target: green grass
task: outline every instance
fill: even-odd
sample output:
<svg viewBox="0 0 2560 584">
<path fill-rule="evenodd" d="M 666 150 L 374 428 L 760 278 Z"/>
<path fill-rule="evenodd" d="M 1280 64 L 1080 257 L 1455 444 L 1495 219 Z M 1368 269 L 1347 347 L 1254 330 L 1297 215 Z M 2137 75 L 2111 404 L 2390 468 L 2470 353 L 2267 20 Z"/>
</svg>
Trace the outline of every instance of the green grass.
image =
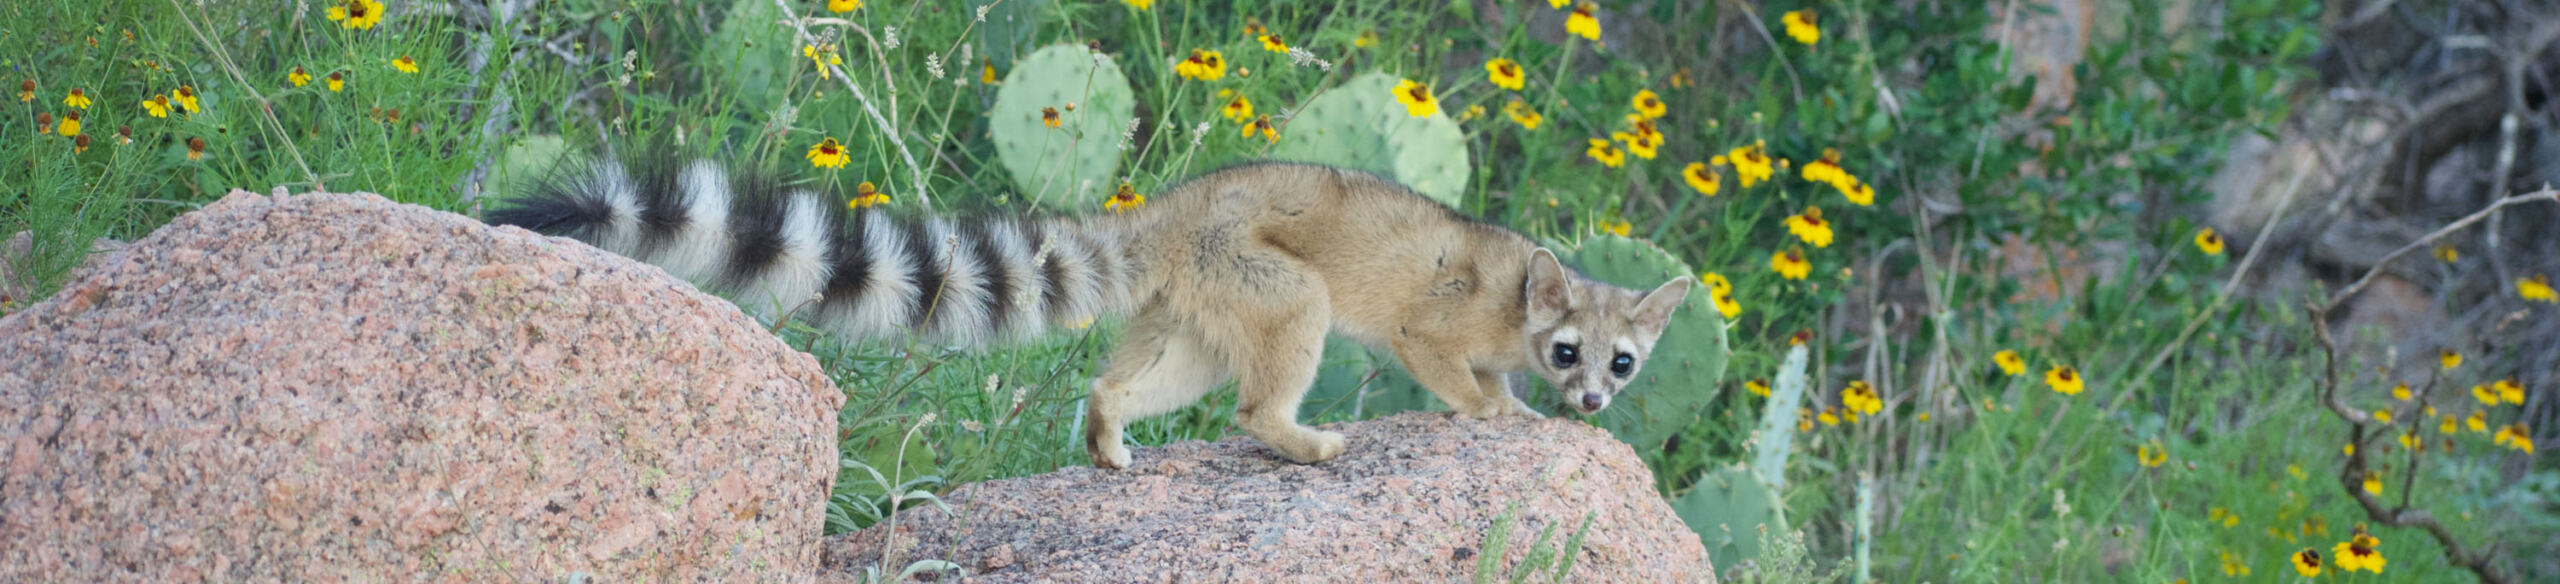
<svg viewBox="0 0 2560 584">
<path fill-rule="evenodd" d="M 2298 298 L 2243 292 L 2215 310 L 2238 257 L 2204 255 L 2188 244 L 2204 206 L 2200 184 L 2234 135 L 2277 128 L 2317 43 L 2316 6 L 2304 0 L 2237 0 L 2202 9 L 2176 28 L 2151 7 L 2112 8 L 2078 75 L 2072 110 L 2025 115 L 2030 86 L 2009 77 L 1996 12 L 1944 6 L 1906 15 L 1878 2 L 1606 3 L 1607 48 L 1547 29 L 1563 21 L 1543 3 L 1404 2 L 1161 3 L 1142 11 L 1117 2 L 999 2 L 981 23 L 962 5 L 877 3 L 809 28 L 834 40 L 868 103 L 816 73 L 767 0 L 677 6 L 586 0 L 543 2 L 497 34 L 475 8 L 395 1 L 381 26 L 357 31 L 324 19 L 325 4 L 29 0 L 0 7 L 0 88 L 35 80 L 36 94 L 0 120 L 0 229 L 32 231 L 35 297 L 57 289 L 92 237 L 134 238 L 233 189 L 361 191 L 469 215 L 487 203 L 465 193 L 519 189 L 548 143 L 582 151 L 654 141 L 764 169 L 841 196 L 870 181 L 900 204 L 948 210 L 1031 206 L 997 158 L 984 119 L 998 93 L 978 77 L 1049 43 L 1091 43 L 1117 58 L 1141 107 L 1119 177 L 1141 193 L 1269 149 L 1217 113 L 1227 90 L 1277 118 L 1360 71 L 1428 82 L 1465 131 L 1474 173 L 1460 209 L 1565 244 L 1616 223 L 1729 280 L 1744 311 L 1728 330 L 1734 350 L 1725 385 L 1772 376 L 1790 335 L 1812 332 L 1814 402 L 1834 405 L 1849 379 L 1872 382 L 1888 406 L 1881 414 L 1799 435 L 1783 499 L 1815 565 L 1850 557 L 1856 477 L 1876 477 L 1872 575 L 1894 581 L 2201 581 L 2226 579 L 2224 553 L 2261 581 L 2291 580 L 2286 553 L 2334 545 L 2362 519 L 2340 480 L 2347 425 L 2313 400 L 2322 369 Z M 1110 322 L 1022 346 L 966 351 L 908 342 L 846 344 L 788 322 L 776 330 L 818 358 L 849 396 L 839 432 L 847 468 L 827 509 L 829 533 L 864 527 L 958 485 L 1085 464 L 1079 434 L 1082 390 L 1118 331 Z M 2514 559 L 2549 552 L 2560 473 L 2469 430 L 2441 437 L 2425 419 L 2423 435 L 2455 446 L 2416 465 L 2388 441 L 2386 498 L 2437 514 L 2470 546 L 2495 545 L 2525 580 L 2556 578 L 2552 565 Z M 1671 443 L 1636 446 L 1674 497 L 1704 469 L 1749 457 L 1742 441 L 1766 405 L 1743 391 L 1725 391 Z M 1661 154 L 1610 168 L 1585 156 L 1586 141 L 1624 130 L 1632 96 L 1649 88 L 1668 104 Z M 1225 393 L 1129 430 L 1142 445 L 1228 436 L 1233 397 Z M 2465 581 L 2419 531 L 2378 527 L 2393 581 Z M 1749 188 L 1724 164 L 1719 195 L 1699 196 L 1681 172 L 1757 142 L 1789 165 Z M 2517 409 L 2469 404 L 2460 390 L 2528 366 L 2491 353 L 2456 371 L 2441 410 L 2506 423 Z M 1863 207 L 1797 172 L 1828 149 L 1878 194 Z M 71 87 L 87 93 L 85 153 L 59 133 L 39 134 L 35 114 L 64 115 Z M 1214 83 L 1180 79 L 1171 65 L 1195 48 L 1223 51 L 1230 72 Z M 2356 407 L 2388 406 L 2387 384 L 2367 354 L 2346 386 Z M 1335 67 L 1297 65 L 1243 34 L 1254 21 Z M 140 103 L 186 85 L 200 94 L 203 112 L 150 118 Z M 1781 221 L 1820 205 L 1837 241 L 1806 246 Z M 1789 41 L 1778 15 L 1807 6 L 1822 12 L 1820 44 Z M 1481 62 L 1497 56 L 1523 64 L 1529 85 L 1516 93 L 1488 83 Z M 845 168 L 811 169 L 804 152 L 826 137 L 851 147 Z M 2089 381 L 2077 396 L 2050 391 L 2039 376 L 2054 365 L 2073 365 Z M 1769 268 L 1771 255 L 1797 248 L 1813 263 L 1810 278 L 1787 280 Z M 288 83 L 293 68 L 346 75 L 344 91 Z M 1989 362 L 2003 348 L 2026 355 L 2029 375 L 2008 377 Z M 1546 119 L 1529 131 L 1502 113 L 1515 97 Z M 2064 250 L 2123 249 L 2103 266 L 2066 261 Z M 1310 419 L 1347 419 L 1351 407 L 1315 404 Z M 2146 467 L 2136 450 L 2157 441 L 2168 462 Z M 1054 208 L 1093 212 L 1099 201 L 1052 202 Z M 508 117 L 485 125 L 504 95 Z"/>
</svg>

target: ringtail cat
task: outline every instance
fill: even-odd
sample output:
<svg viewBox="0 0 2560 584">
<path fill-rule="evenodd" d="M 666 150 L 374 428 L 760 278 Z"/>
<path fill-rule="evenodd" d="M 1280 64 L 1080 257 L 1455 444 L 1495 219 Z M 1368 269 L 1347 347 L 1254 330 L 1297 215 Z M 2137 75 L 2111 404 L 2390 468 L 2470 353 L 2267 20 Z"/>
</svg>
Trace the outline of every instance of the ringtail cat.
<svg viewBox="0 0 2560 584">
<path fill-rule="evenodd" d="M 1475 418 L 1541 415 L 1517 398 L 1507 374 L 1528 368 L 1556 387 L 1567 406 L 1586 414 L 1600 411 L 1636 374 L 1693 283 L 1684 277 L 1641 292 L 1586 279 L 1519 233 L 1471 218 L 1370 173 L 1307 164 L 1251 162 L 1198 176 L 1123 212 L 1029 218 L 932 216 L 853 208 L 817 193 L 731 173 L 712 160 L 584 161 L 487 215 L 487 221 L 570 238 L 662 267 L 670 274 L 728 292 L 752 312 L 800 319 L 847 338 L 918 337 L 956 344 L 999 342 L 1111 315 L 1128 315 L 1125 337 L 1091 385 L 1085 413 L 1087 452 L 1097 466 L 1120 469 L 1132 463 L 1122 430 L 1132 420 L 1171 412 L 1234 380 L 1241 391 L 1235 418 L 1243 429 L 1290 461 L 1315 464 L 1343 453 L 1344 436 L 1303 426 L 1296 420 L 1302 399 L 1315 379 L 1328 330 L 1392 352 L 1414 379 L 1457 412 Z"/>
</svg>

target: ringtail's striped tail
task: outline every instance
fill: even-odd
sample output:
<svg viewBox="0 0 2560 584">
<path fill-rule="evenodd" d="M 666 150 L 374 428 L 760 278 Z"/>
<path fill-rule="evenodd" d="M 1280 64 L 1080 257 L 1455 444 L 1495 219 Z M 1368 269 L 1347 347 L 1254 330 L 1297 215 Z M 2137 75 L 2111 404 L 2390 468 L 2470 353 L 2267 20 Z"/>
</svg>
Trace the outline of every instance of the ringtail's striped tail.
<svg viewBox="0 0 2560 584">
<path fill-rule="evenodd" d="M 804 321 L 848 339 L 892 339 L 913 335 L 940 343 L 979 344 L 1038 336 L 1052 326 L 1080 327 L 1100 316 L 1128 311 L 1137 267 L 1125 259 L 1122 233 L 1109 217 L 945 217 L 897 214 L 878 206 L 856 209 L 817 191 L 788 187 L 753 173 L 732 173 L 713 159 L 569 161 L 529 193 L 488 212 L 486 221 L 571 238 L 666 269 L 671 274 L 728 295 L 753 313 Z"/>
</svg>

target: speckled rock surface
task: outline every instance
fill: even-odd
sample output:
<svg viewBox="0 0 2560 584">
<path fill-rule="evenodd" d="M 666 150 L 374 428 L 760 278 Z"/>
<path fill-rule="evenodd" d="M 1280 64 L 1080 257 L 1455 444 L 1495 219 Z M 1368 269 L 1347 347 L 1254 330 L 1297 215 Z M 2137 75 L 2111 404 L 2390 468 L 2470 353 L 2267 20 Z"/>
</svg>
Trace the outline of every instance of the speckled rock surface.
<svg viewBox="0 0 2560 584">
<path fill-rule="evenodd" d="M 77 273 L 61 293 L 0 323 L 0 582 L 81 581 L 572 581 L 802 581 L 817 573 L 823 504 L 836 467 L 832 438 L 841 397 L 810 357 L 791 349 L 734 308 L 659 271 L 585 246 L 366 195 L 264 196 L 235 192 Z"/>
<path fill-rule="evenodd" d="M 1036 476 L 969 485 L 945 497 L 954 514 L 923 506 L 903 513 L 896 524 L 829 539 L 824 561 L 830 581 L 850 581 L 846 571 L 879 564 L 891 575 L 918 558 L 950 560 L 967 570 L 969 582 L 1464 582 L 1474 577 L 1480 554 L 1498 553 L 1503 574 L 1525 559 L 1539 534 L 1553 525 L 1555 548 L 1591 515 L 1591 528 L 1568 582 L 1714 582 L 1701 542 L 1652 489 L 1652 475 L 1629 447 L 1600 430 L 1570 419 L 1469 421 L 1443 413 L 1410 413 L 1383 419 L 1328 426 L 1351 439 L 1344 456 L 1315 466 L 1281 462 L 1264 447 L 1244 437 L 1136 450 L 1133 468 L 1115 472 L 1082 467 Z M 1503 550 L 1481 549 L 1497 516 L 1517 502 L 1519 517 Z"/>
</svg>

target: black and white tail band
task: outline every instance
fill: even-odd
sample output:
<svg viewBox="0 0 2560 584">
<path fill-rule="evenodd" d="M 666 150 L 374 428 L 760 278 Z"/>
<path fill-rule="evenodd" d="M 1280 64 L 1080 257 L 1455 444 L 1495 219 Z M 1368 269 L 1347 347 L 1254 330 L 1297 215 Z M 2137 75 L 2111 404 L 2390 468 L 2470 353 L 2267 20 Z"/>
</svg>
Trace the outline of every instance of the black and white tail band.
<svg viewBox="0 0 2560 584">
<path fill-rule="evenodd" d="M 1080 326 L 1101 315 L 1127 311 L 1132 269 L 1111 229 L 1082 219 L 902 216 L 873 207 L 856 211 L 815 191 L 785 188 L 763 177 L 730 175 L 720 163 L 707 160 L 662 164 L 598 160 L 563 168 L 532 193 L 487 214 L 487 221 L 571 238 L 660 267 L 674 275 L 728 294 L 747 309 L 770 317 L 786 314 L 848 339 L 898 338 L 910 333 L 939 342 L 978 344 L 1036 336 L 1052 325 Z"/>
</svg>

